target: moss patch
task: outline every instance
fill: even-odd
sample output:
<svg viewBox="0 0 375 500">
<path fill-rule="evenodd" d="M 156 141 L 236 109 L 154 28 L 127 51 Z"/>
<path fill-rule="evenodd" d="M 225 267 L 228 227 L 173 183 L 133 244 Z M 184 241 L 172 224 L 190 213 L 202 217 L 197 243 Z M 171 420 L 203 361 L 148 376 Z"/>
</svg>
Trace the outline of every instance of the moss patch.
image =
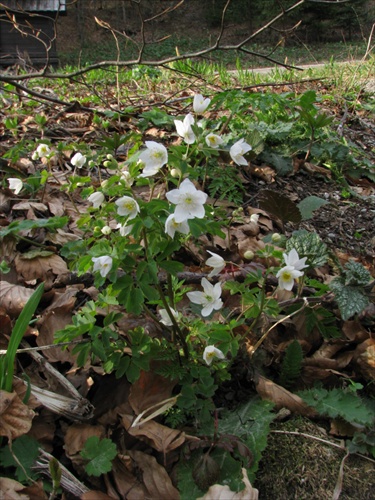
<svg viewBox="0 0 375 500">
<path fill-rule="evenodd" d="M 269 435 L 267 448 L 264 453 L 257 475 L 255 487 L 259 489 L 260 500 L 311 499 L 317 499 L 322 500 L 331 499 L 339 476 L 340 466 L 345 453 L 339 449 L 307 437 L 288 434 L 288 432 L 298 432 L 308 434 L 329 441 L 333 441 L 323 428 L 311 421 L 300 418 L 294 418 L 282 423 L 277 422 L 273 430 L 279 430 L 287 433 L 273 433 Z M 344 466 L 342 488 L 340 500 L 356 499 L 361 500 L 373 500 L 375 489 L 375 463 L 355 455 L 347 457 Z"/>
</svg>

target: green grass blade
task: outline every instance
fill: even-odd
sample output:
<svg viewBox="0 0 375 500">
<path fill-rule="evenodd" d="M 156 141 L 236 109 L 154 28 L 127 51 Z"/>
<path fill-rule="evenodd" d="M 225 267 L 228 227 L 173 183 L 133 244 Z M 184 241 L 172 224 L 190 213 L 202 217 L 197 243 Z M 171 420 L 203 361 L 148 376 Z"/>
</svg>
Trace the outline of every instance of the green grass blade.
<svg viewBox="0 0 375 500">
<path fill-rule="evenodd" d="M 42 282 L 29 299 L 14 325 L 6 354 L 0 359 L 0 385 L 1 389 L 11 393 L 14 370 L 14 362 L 17 350 L 22 340 L 24 334 L 44 292 L 44 285 Z"/>
</svg>

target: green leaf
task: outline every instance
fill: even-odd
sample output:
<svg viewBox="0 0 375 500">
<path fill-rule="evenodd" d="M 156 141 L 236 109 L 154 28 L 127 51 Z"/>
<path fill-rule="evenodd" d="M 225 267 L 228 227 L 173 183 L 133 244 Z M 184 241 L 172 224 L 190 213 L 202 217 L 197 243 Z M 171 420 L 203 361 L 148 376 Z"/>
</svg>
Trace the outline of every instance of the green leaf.
<svg viewBox="0 0 375 500">
<path fill-rule="evenodd" d="M 112 462 L 117 454 L 116 445 L 111 440 L 106 438 L 101 440 L 99 440 L 98 436 L 91 436 L 86 441 L 83 449 L 80 454 L 84 459 L 89 461 L 85 468 L 87 474 L 98 477 L 111 471 L 112 467 Z"/>
<path fill-rule="evenodd" d="M 313 212 L 322 206 L 327 204 L 328 202 L 325 200 L 316 196 L 309 196 L 305 198 L 299 203 L 297 205 L 301 213 L 302 217 L 303 220 L 310 219 L 313 217 Z"/>
<path fill-rule="evenodd" d="M 373 426 L 375 421 L 375 411 L 365 404 L 358 394 L 347 389 L 336 388 L 331 390 L 327 390 L 322 388 L 317 388 L 298 392 L 298 395 L 310 406 L 322 415 L 332 418 L 340 417 L 346 421 L 353 424 L 360 424 L 366 426 Z"/>
<path fill-rule="evenodd" d="M 32 468 L 39 454 L 39 443 L 34 439 L 26 435 L 23 435 L 12 442 L 12 453 L 7 445 L 0 450 L 0 464 L 4 467 L 16 467 L 15 475 L 18 481 L 23 483 L 25 482 L 30 483 L 29 479 L 35 479 L 39 476 Z"/>
<path fill-rule="evenodd" d="M 178 273 L 183 271 L 184 267 L 184 265 L 180 262 L 168 260 L 169 261 L 163 261 L 159 263 L 160 267 L 170 274 L 175 275 Z"/>
<path fill-rule="evenodd" d="M 25 306 L 21 312 L 13 328 L 6 353 L 4 356 L 0 356 L 0 378 L 1 380 L 0 385 L 1 389 L 11 392 L 12 388 L 14 369 L 14 362 L 17 350 L 25 332 L 44 292 L 44 283 L 41 283 L 28 300 Z"/>
<path fill-rule="evenodd" d="M 285 353 L 281 368 L 280 380 L 280 384 L 286 387 L 292 386 L 295 381 L 299 378 L 301 370 L 303 358 L 303 354 L 301 345 L 298 341 L 294 339 L 288 346 Z"/>
<path fill-rule="evenodd" d="M 11 223 L 5 228 L 0 230 L 0 238 L 1 238 L 10 234 L 18 235 L 22 231 L 26 231 L 43 227 L 52 230 L 65 226 L 68 222 L 68 217 L 55 217 L 48 219 L 26 220 L 19 221 L 15 221 Z"/>
<path fill-rule="evenodd" d="M 353 260 L 349 260 L 344 267 L 345 285 L 365 285 L 369 283 L 372 278 L 370 272 L 360 263 Z"/>
<path fill-rule="evenodd" d="M 293 165 L 291 157 L 286 157 L 280 154 L 273 152 L 263 151 L 261 155 L 262 160 L 267 163 L 274 167 L 277 173 L 282 176 L 291 173 L 293 170 Z"/>
<path fill-rule="evenodd" d="M 312 267 L 319 267 L 325 264 L 328 259 L 328 247 L 320 238 L 316 233 L 310 233 L 304 230 L 294 232 L 292 237 L 287 240 L 286 245 L 286 249 L 288 253 L 294 247 L 300 257 L 307 257 L 307 264 Z"/>
<path fill-rule="evenodd" d="M 331 282 L 329 286 L 332 291 L 334 292 L 336 301 L 340 310 L 341 316 L 344 321 L 355 315 L 362 312 L 369 304 L 369 299 L 362 288 L 357 286 L 346 286 L 343 277 L 336 277 Z"/>
<path fill-rule="evenodd" d="M 262 453 L 265 449 L 267 444 L 267 439 L 270 429 L 270 424 L 276 416 L 272 411 L 273 407 L 273 403 L 266 401 L 262 401 L 259 397 L 255 397 L 234 410 L 228 410 L 224 411 L 222 417 L 219 421 L 219 433 L 225 433 L 235 435 L 242 439 L 253 454 L 253 465 L 247 470 L 250 481 L 254 480 L 255 476 Z M 242 481 L 242 477 L 240 474 L 233 483 L 240 487 Z M 227 477 L 228 484 L 232 484 L 232 479 Z"/>
</svg>

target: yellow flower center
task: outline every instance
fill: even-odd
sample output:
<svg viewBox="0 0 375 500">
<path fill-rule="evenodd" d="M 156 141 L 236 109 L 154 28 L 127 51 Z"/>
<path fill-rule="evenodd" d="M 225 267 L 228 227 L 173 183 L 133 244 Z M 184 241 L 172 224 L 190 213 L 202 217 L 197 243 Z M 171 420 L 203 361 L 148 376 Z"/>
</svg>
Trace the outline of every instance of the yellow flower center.
<svg viewBox="0 0 375 500">
<path fill-rule="evenodd" d="M 284 271 L 282 275 L 282 279 L 285 281 L 289 281 L 292 277 L 291 273 L 288 271 Z"/>
</svg>

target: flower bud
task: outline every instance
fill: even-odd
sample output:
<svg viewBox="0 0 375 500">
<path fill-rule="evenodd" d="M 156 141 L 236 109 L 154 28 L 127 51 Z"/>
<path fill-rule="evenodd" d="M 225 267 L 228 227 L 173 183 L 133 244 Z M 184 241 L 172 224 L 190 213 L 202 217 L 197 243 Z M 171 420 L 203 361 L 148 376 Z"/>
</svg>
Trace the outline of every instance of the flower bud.
<svg viewBox="0 0 375 500">
<path fill-rule="evenodd" d="M 107 225 L 105 226 L 101 229 L 101 233 L 104 235 L 108 235 L 112 232 L 111 228 Z"/>
<path fill-rule="evenodd" d="M 276 243 L 281 241 L 282 237 L 279 233 L 273 233 L 271 238 L 272 240 L 272 242 Z"/>
<path fill-rule="evenodd" d="M 255 256 L 254 252 L 251 250 L 247 250 L 244 254 L 244 258 L 247 260 L 253 260 L 253 259 Z"/>
<path fill-rule="evenodd" d="M 171 173 L 171 176 L 175 178 L 179 178 L 181 176 L 181 172 L 180 169 L 176 168 L 173 168 L 170 173 Z"/>
</svg>

